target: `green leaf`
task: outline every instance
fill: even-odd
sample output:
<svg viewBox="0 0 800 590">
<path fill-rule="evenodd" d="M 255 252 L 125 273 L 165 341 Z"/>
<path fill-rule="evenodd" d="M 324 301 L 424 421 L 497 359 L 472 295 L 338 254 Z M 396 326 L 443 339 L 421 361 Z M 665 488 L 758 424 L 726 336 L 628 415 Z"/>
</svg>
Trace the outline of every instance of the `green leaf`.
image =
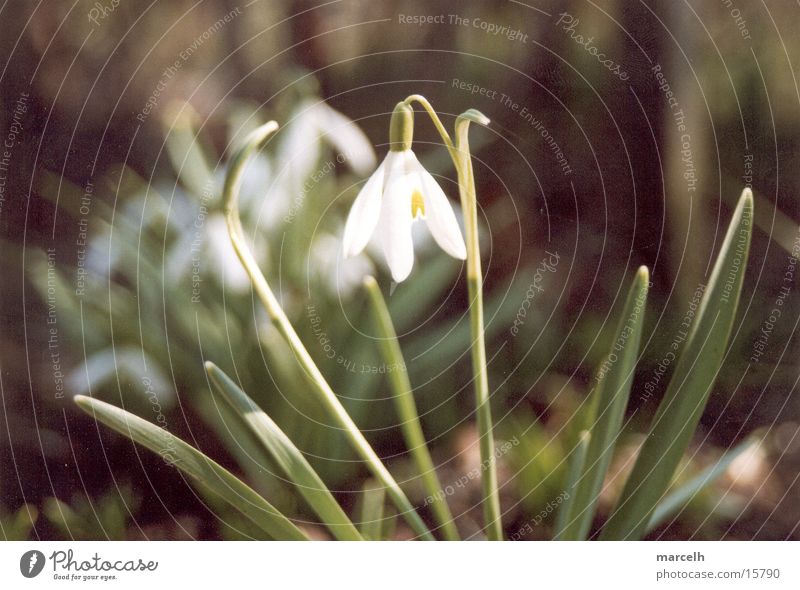
<svg viewBox="0 0 800 590">
<path fill-rule="evenodd" d="M 384 520 L 385 489 L 378 484 L 374 480 L 370 480 L 364 485 L 363 494 L 361 500 L 360 523 L 360 529 L 362 534 L 366 539 L 374 541 L 382 540 Z"/>
<path fill-rule="evenodd" d="M 42 504 L 42 510 L 43 514 L 50 524 L 57 528 L 63 538 L 68 538 L 72 540 L 86 540 L 90 538 L 90 528 L 91 523 L 85 522 L 77 512 L 68 504 L 54 497 L 50 497 L 45 499 Z"/>
<path fill-rule="evenodd" d="M 649 434 L 641 450 L 616 507 L 603 530 L 601 539 L 637 540 L 645 533 L 653 511 L 663 498 L 700 419 L 725 355 L 743 283 L 752 231 L 753 215 L 753 200 L 751 191 L 745 188 L 736 208 L 683 351 L 663 399 L 653 419 Z"/>
<path fill-rule="evenodd" d="M 35 505 L 29 504 L 24 504 L 14 513 L 4 515 L 0 512 L 0 532 L 4 541 L 24 541 L 29 539 L 30 533 L 38 518 L 39 513 Z"/>
<path fill-rule="evenodd" d="M 407 368 L 389 312 L 382 294 L 374 278 L 368 275 L 363 282 L 368 294 L 373 318 L 380 336 L 379 345 L 386 366 L 391 368 L 387 373 L 392 392 L 392 399 L 399 418 L 404 440 L 420 475 L 425 490 L 431 499 L 431 510 L 441 528 L 442 534 L 446 540 L 459 540 L 459 535 L 436 471 L 420 421 Z"/>
<path fill-rule="evenodd" d="M 598 369 L 596 376 L 597 383 L 591 403 L 592 409 L 587 426 L 590 430 L 591 436 L 582 473 L 571 501 L 571 512 L 566 521 L 566 527 L 559 537 L 563 540 L 582 540 L 587 537 L 595 514 L 596 505 L 624 418 L 638 357 L 649 282 L 648 268 L 642 266 L 638 270 L 628 294 L 623 311 L 614 333 L 615 339 L 607 356 Z"/>
<path fill-rule="evenodd" d="M 724 473 L 737 458 L 760 443 L 760 438 L 752 437 L 745 440 L 735 447 L 722 455 L 718 460 L 682 486 L 669 494 L 658 506 L 653 513 L 647 527 L 646 533 L 650 532 L 676 514 L 685 506 L 701 491 Z"/>
<path fill-rule="evenodd" d="M 220 369 L 211 362 L 206 362 L 206 369 L 214 386 L 236 412 L 246 423 L 272 458 L 335 537 L 340 540 L 363 540 L 357 529 L 344 512 L 320 477 L 314 470 L 297 447 L 267 414 Z"/>
<path fill-rule="evenodd" d="M 381 533 L 384 540 L 394 540 L 396 535 L 398 516 L 396 511 L 393 505 L 387 505 L 385 508 Z"/>
<path fill-rule="evenodd" d="M 92 398 L 78 395 L 74 397 L 75 403 L 85 412 L 97 420 L 121 434 L 157 453 L 169 464 L 175 466 L 203 487 L 217 494 L 250 519 L 272 537 L 279 540 L 308 540 L 307 536 L 265 499 L 227 470 L 201 452 L 165 430 L 122 409 Z"/>
<path fill-rule="evenodd" d="M 567 480 L 564 489 L 568 494 L 567 498 L 561 506 L 558 511 L 554 530 L 557 531 L 553 540 L 565 540 L 564 533 L 569 518 L 572 512 L 576 495 L 577 485 L 582 474 L 585 463 L 585 459 L 591 436 L 589 431 L 583 430 L 580 434 L 576 445 L 571 454 L 567 476 Z"/>
<path fill-rule="evenodd" d="M 435 539 L 397 482 L 383 463 L 338 398 L 309 353 L 270 287 L 245 239 L 239 214 L 238 201 L 239 191 L 245 168 L 250 158 L 265 146 L 271 136 L 277 129 L 277 123 L 271 121 L 250 133 L 231 160 L 223 189 L 223 205 L 231 241 L 239 259 L 251 279 L 252 285 L 273 323 L 287 342 L 308 377 L 308 381 L 319 405 L 338 425 L 341 431 L 375 477 L 385 485 L 389 496 L 418 535 L 427 540 Z"/>
</svg>

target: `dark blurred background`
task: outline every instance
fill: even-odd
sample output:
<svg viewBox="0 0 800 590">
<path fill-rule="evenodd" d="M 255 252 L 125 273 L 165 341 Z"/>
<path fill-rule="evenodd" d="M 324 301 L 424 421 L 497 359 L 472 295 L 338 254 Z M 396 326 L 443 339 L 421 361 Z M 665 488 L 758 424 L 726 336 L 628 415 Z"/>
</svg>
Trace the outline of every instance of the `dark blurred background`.
<svg viewBox="0 0 800 590">
<path fill-rule="evenodd" d="M 798 254 L 798 68 L 800 8 L 794 3 L 678 2 L 254 1 L 112 0 L 37 3 L 11 0 L 0 7 L 0 128 L 5 146 L 0 205 L 2 296 L 0 471 L 0 518 L 6 538 L 248 538 L 256 534 L 242 520 L 191 489 L 177 473 L 76 411 L 69 396 L 86 391 L 165 425 L 244 477 L 283 509 L 312 521 L 243 434 L 231 429 L 205 380 L 201 361 L 211 359 L 236 376 L 294 437 L 348 509 L 356 509 L 366 474 L 331 427 L 298 394 L 303 379 L 247 288 L 236 282 L 237 267 L 219 234 L 219 182 L 233 143 L 256 124 L 273 118 L 284 126 L 251 176 L 251 209 L 246 225 L 302 338 L 369 438 L 420 503 L 424 495 L 407 462 L 357 279 L 372 268 L 387 294 L 391 285 L 380 254 L 344 264 L 337 257 L 343 221 L 365 175 L 356 165 L 324 168 L 342 149 L 324 127 L 347 116 L 363 130 L 379 161 L 387 150 L 389 112 L 410 93 L 425 94 L 450 129 L 455 115 L 472 106 L 493 122 L 471 132 L 482 220 L 492 401 L 499 439 L 522 441 L 501 459 L 506 530 L 509 535 L 562 491 L 563 457 L 575 435 L 570 420 L 590 390 L 593 371 L 611 341 L 616 312 L 636 267 L 648 264 L 653 280 L 642 352 L 618 466 L 623 471 L 666 386 L 671 366 L 650 395 L 644 387 L 654 379 L 698 286 L 706 281 L 736 200 L 745 185 L 754 189 L 757 225 L 731 348 L 690 451 L 684 476 L 689 477 L 753 431 L 765 434 L 762 448 L 651 538 L 800 539 L 797 321 L 800 316 L 792 256 Z M 389 299 L 442 483 L 454 481 L 477 463 L 469 373 L 466 297 L 459 263 L 422 244 L 413 274 Z M 455 177 L 431 123 L 418 112 L 414 150 L 455 199 Z M 453 497 L 462 531 L 478 530 L 477 490 L 469 488 Z M 518 331 L 510 330 L 533 283 L 540 287 Z M 620 480 L 609 480 L 600 518 L 609 511 Z M 777 322 L 769 320 L 784 287 L 790 289 Z M 314 326 L 321 321 L 335 353 L 330 357 Z M 528 538 L 548 538 L 547 521 Z M 202 248 L 192 245 L 199 220 Z M 553 253 L 559 262 L 541 273 Z M 264 198 L 274 192 L 283 209 Z"/>
</svg>

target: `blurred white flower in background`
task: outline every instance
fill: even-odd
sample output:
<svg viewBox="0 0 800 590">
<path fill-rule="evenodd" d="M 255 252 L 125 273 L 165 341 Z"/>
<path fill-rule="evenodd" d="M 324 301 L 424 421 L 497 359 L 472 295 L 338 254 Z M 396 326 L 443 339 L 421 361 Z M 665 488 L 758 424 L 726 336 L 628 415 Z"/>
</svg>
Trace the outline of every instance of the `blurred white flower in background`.
<svg viewBox="0 0 800 590">
<path fill-rule="evenodd" d="M 371 143 L 362 130 L 350 119 L 321 100 L 316 98 L 301 101 L 283 132 L 277 155 L 282 167 L 286 166 L 286 175 L 287 185 L 294 191 L 302 190 L 307 179 L 317 171 L 323 156 L 323 144 L 327 143 L 335 149 L 354 172 L 361 176 L 365 175 L 376 166 L 376 157 Z"/>
</svg>

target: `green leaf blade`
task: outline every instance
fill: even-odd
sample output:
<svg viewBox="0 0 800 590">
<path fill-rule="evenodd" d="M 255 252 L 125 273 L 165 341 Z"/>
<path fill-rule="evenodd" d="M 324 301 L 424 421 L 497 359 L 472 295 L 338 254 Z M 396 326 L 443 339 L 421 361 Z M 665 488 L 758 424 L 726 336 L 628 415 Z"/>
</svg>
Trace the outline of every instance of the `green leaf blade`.
<svg viewBox="0 0 800 590">
<path fill-rule="evenodd" d="M 576 487 L 583 472 L 587 451 L 591 437 L 590 431 L 583 430 L 580 434 L 576 445 L 572 452 L 568 468 L 566 484 L 564 488 L 568 495 L 566 500 L 561 506 L 558 511 L 556 519 L 554 540 L 565 540 L 564 533 L 569 518 L 572 512 L 575 498 Z"/>
<path fill-rule="evenodd" d="M 649 533 L 675 515 L 684 507 L 701 491 L 725 473 L 725 472 L 736 459 L 759 444 L 760 439 L 752 437 L 745 440 L 725 453 L 715 462 L 685 484 L 671 493 L 660 503 L 651 516 L 646 532 Z"/>
<path fill-rule="evenodd" d="M 380 334 L 379 347 L 386 365 L 393 368 L 388 377 L 392 391 L 392 398 L 398 415 L 405 442 L 419 473 L 426 492 L 431 502 L 431 510 L 436 519 L 445 540 L 459 540 L 459 534 L 436 471 L 434 463 L 429 451 L 413 395 L 413 391 L 403 355 L 387 305 L 378 285 L 373 277 L 367 276 L 364 281 L 374 322 Z"/>
<path fill-rule="evenodd" d="M 378 485 L 373 481 L 368 481 L 364 486 L 361 502 L 360 519 L 360 532 L 367 540 L 376 541 L 382 540 L 383 535 L 384 515 L 384 509 L 386 493 L 384 488 Z"/>
<path fill-rule="evenodd" d="M 86 413 L 115 431 L 158 454 L 169 464 L 179 469 L 203 487 L 216 493 L 275 539 L 286 540 L 308 540 L 307 536 L 265 499 L 230 472 L 197 449 L 163 429 L 120 408 L 93 398 L 78 395 L 73 398 L 76 404 Z"/>
<path fill-rule="evenodd" d="M 587 537 L 595 514 L 597 501 L 608 469 L 622 424 L 630 393 L 638 357 L 649 284 L 649 271 L 643 266 L 638 270 L 628 293 L 624 307 L 615 332 L 616 338 L 609 352 L 597 373 L 597 388 L 594 393 L 594 413 L 590 418 L 590 438 L 580 479 L 574 491 L 574 497 L 570 500 L 571 511 L 560 537 L 564 540 L 582 540 Z"/>
<path fill-rule="evenodd" d="M 213 363 L 207 361 L 206 369 L 211 380 L 216 389 L 245 422 L 261 443 L 265 449 L 330 531 L 336 539 L 355 541 L 364 539 L 342 509 L 325 484 L 300 451 L 289 438 L 267 414 L 261 410 L 249 396 L 227 375 Z"/>
</svg>

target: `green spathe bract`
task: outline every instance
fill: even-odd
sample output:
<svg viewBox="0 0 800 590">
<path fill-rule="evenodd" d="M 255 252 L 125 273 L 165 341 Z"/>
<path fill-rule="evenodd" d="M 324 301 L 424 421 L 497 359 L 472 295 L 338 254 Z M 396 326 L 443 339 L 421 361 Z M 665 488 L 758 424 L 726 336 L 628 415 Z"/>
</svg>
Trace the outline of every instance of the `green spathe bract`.
<svg viewBox="0 0 800 590">
<path fill-rule="evenodd" d="M 652 513 L 665 495 L 677 467 L 697 426 L 724 358 L 733 324 L 742 287 L 751 237 L 753 213 L 753 198 L 750 189 L 745 189 L 741 196 L 724 240 L 688 338 L 664 397 L 654 417 L 649 433 L 620 497 L 617 506 L 602 531 L 601 539 L 635 540 L 645 533 Z"/>
</svg>

